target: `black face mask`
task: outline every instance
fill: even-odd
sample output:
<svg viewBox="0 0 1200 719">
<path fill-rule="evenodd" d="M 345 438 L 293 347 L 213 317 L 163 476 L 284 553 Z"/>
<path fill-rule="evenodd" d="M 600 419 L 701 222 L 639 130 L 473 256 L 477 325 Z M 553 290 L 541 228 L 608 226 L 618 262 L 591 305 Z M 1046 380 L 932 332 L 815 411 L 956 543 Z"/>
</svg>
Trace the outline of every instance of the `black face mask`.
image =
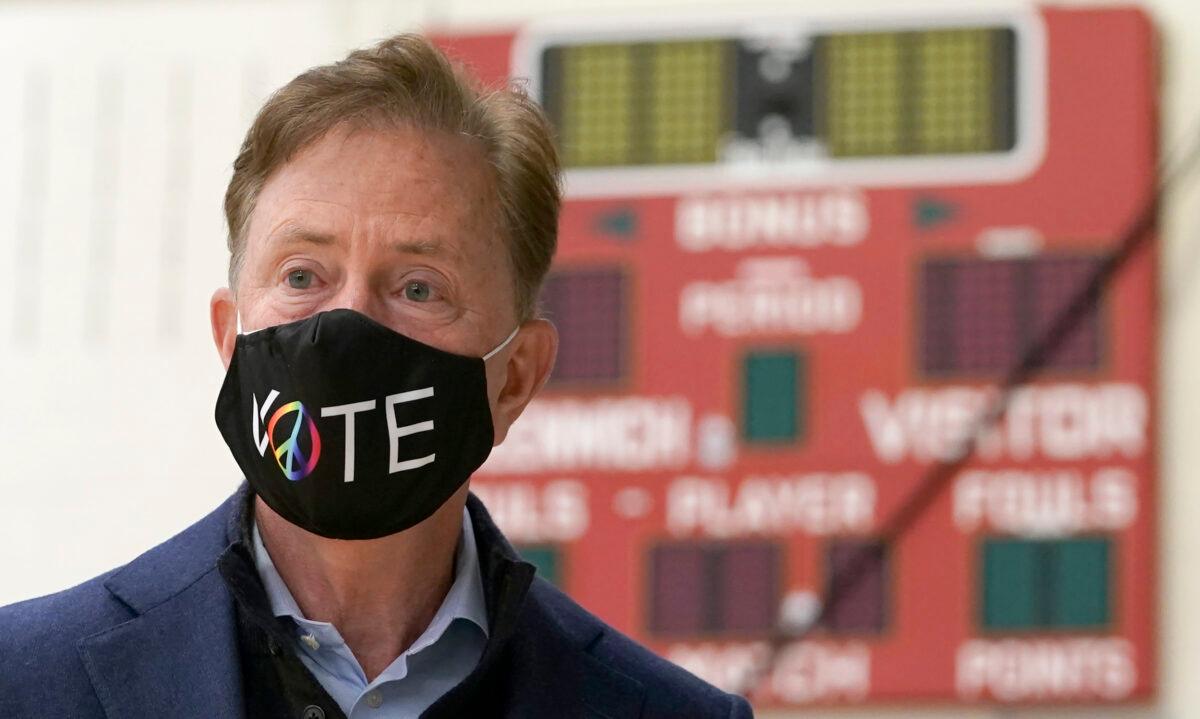
<svg viewBox="0 0 1200 719">
<path fill-rule="evenodd" d="M 371 539 L 402 531 L 430 517 L 486 459 L 492 447 L 493 429 L 486 391 L 485 359 L 501 349 L 515 334 L 483 358 L 456 355 L 429 346 L 398 333 L 357 312 L 338 308 L 302 320 L 238 335 L 233 356 L 216 404 L 216 424 L 254 491 L 275 511 L 292 523 L 321 536 L 343 539 Z"/>
</svg>

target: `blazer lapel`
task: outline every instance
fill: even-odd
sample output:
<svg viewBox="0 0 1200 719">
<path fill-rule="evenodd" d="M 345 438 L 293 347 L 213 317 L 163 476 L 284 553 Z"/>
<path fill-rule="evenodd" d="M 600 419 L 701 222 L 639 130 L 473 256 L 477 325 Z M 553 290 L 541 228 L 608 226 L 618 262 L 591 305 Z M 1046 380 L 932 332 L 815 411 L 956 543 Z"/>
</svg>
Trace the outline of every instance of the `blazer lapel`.
<svg viewBox="0 0 1200 719">
<path fill-rule="evenodd" d="M 132 620 L 80 641 L 80 650 L 84 663 L 107 715 L 112 719 L 127 717 L 183 718 L 188 717 L 243 717 L 236 629 L 232 605 L 219 573 L 214 570 L 171 599 Z"/>
<path fill-rule="evenodd" d="M 101 703 L 109 718 L 148 717 L 159 719 L 224 717 L 243 718 L 243 705 L 239 653 L 233 601 L 217 568 L 217 558 L 228 544 L 228 528 L 236 518 L 237 502 L 244 500 L 244 487 L 205 518 L 126 565 L 104 583 L 111 593 L 137 613 L 133 619 L 80 640 L 78 650 Z"/>
</svg>

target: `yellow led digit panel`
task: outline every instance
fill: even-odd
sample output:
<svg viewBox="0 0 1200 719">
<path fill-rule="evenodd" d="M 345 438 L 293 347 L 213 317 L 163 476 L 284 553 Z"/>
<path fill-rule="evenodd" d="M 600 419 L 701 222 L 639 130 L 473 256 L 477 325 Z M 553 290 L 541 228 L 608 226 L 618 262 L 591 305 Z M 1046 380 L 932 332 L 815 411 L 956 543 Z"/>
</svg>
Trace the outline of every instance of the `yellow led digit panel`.
<svg viewBox="0 0 1200 719">
<path fill-rule="evenodd" d="M 732 116 L 731 85 L 732 44 L 724 40 L 699 40 L 552 46 L 543 53 L 542 102 L 557 128 L 564 165 L 568 167 L 592 167 L 660 164 L 716 163 L 721 136 L 728 131 Z"/>
<path fill-rule="evenodd" d="M 902 154 L 904 111 L 902 76 L 902 33 L 856 33 L 826 36 L 821 44 L 822 56 L 818 65 L 824 69 L 826 117 L 825 140 L 832 156 L 873 156 Z"/>
<path fill-rule="evenodd" d="M 729 42 L 703 41 L 656 43 L 651 48 L 650 78 L 653 89 L 648 98 L 651 107 L 650 123 L 649 161 L 658 164 L 711 163 L 716 161 L 718 144 L 729 125 Z"/>
<path fill-rule="evenodd" d="M 968 153 L 994 150 L 995 129 L 992 124 L 994 114 L 993 99 L 995 94 L 993 61 L 996 32 L 973 29 L 931 31 L 919 33 L 916 40 L 916 73 L 914 87 L 916 124 L 915 143 L 917 153 Z"/>
<path fill-rule="evenodd" d="M 1014 147 L 1015 87 L 1015 44 L 1012 30 L 996 28 L 957 28 L 906 32 L 833 34 L 821 37 L 817 45 L 818 125 L 832 157 L 856 157 L 999 152 Z"/>
<path fill-rule="evenodd" d="M 598 166 L 631 164 L 633 160 L 635 99 L 634 94 L 634 46 L 627 44 L 605 44 L 567 47 L 561 49 L 557 71 L 561 74 L 561 86 L 570 89 L 558 98 L 560 142 L 565 166 Z"/>
</svg>

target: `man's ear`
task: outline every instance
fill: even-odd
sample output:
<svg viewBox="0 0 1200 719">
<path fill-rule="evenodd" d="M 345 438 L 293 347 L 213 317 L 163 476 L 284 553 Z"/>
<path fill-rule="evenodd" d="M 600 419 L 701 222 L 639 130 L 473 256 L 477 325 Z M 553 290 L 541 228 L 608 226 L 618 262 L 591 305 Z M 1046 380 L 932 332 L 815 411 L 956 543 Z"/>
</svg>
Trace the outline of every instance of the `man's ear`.
<svg viewBox="0 0 1200 719">
<path fill-rule="evenodd" d="M 503 383 L 496 398 L 493 416 L 494 434 L 494 445 L 499 445 L 506 436 L 509 428 L 549 379 L 557 353 L 558 339 L 557 329 L 546 319 L 534 319 L 524 323 L 512 343 L 511 349 L 502 355 L 505 361 L 497 379 Z"/>
<path fill-rule="evenodd" d="M 236 304 L 232 291 L 225 286 L 215 291 L 210 301 L 210 317 L 213 339 L 219 355 L 226 369 L 229 367 L 235 346 L 237 333 L 237 311 Z"/>
</svg>

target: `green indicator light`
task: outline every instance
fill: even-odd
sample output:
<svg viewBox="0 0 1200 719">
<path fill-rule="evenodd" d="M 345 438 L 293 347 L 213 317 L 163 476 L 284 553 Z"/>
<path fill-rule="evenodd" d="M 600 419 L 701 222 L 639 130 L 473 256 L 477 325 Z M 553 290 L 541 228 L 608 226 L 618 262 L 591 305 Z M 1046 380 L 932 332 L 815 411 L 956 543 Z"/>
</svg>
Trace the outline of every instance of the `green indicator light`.
<svg viewBox="0 0 1200 719">
<path fill-rule="evenodd" d="M 1104 628 L 1110 623 L 1111 539 L 1106 537 L 1085 537 L 1072 539 L 1034 540 L 1011 538 L 991 538 L 983 543 L 982 591 L 983 595 L 982 615 L 983 625 L 988 630 L 1009 632 L 1052 629 L 1063 630 Z"/>
<path fill-rule="evenodd" d="M 1040 625 L 1043 613 L 1036 588 L 1042 580 L 1039 570 L 1041 564 L 1040 549 L 1037 543 L 1018 539 L 992 539 L 986 541 L 983 548 L 983 563 L 982 584 L 983 596 L 982 617 L 984 627 L 991 630 L 1024 630 Z"/>
<path fill-rule="evenodd" d="M 743 436 L 746 441 L 757 443 L 785 443 L 794 441 L 803 434 L 804 402 L 802 391 L 803 358 L 794 352 L 761 352 L 747 355 L 743 367 Z"/>
<path fill-rule="evenodd" d="M 1051 624 L 1060 628 L 1102 627 L 1110 622 L 1109 594 L 1110 578 L 1109 566 L 1110 562 L 1109 551 L 1110 541 L 1105 538 L 1078 538 L 1059 542 L 1054 560 L 1054 589 L 1051 607 Z"/>
</svg>

